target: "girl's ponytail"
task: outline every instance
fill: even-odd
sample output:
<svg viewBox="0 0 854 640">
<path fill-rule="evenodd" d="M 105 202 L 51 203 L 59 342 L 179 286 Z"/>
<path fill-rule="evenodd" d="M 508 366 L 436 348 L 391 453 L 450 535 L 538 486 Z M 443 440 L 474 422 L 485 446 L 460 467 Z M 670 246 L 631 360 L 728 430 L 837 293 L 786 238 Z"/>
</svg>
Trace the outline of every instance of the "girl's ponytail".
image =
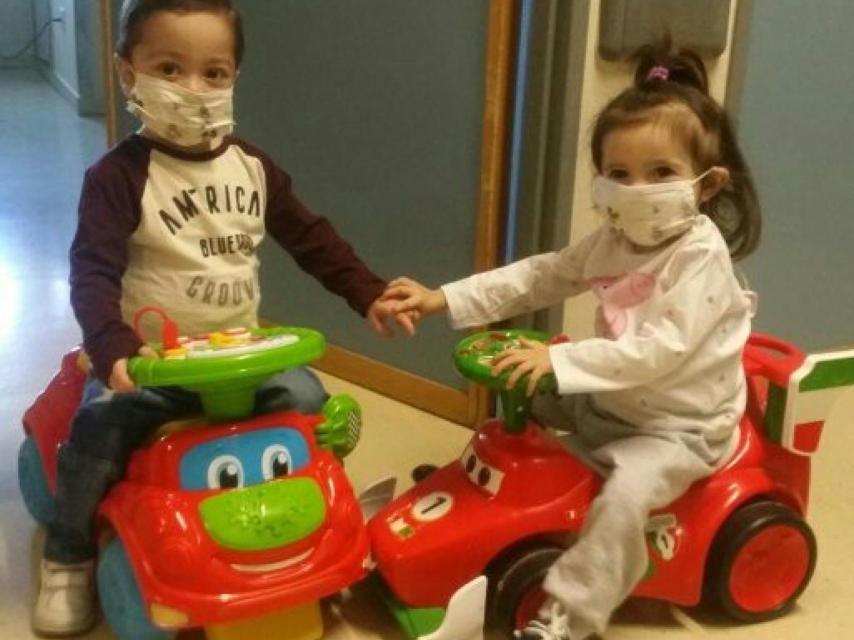
<svg viewBox="0 0 854 640">
<path fill-rule="evenodd" d="M 692 51 L 683 49 L 677 52 L 673 51 L 671 42 L 668 36 L 660 43 L 641 47 L 634 56 L 637 64 L 634 80 L 635 87 L 641 89 L 654 87 L 657 83 L 670 82 L 693 88 L 705 95 L 709 95 L 708 84 L 708 76 L 702 59 Z"/>
</svg>

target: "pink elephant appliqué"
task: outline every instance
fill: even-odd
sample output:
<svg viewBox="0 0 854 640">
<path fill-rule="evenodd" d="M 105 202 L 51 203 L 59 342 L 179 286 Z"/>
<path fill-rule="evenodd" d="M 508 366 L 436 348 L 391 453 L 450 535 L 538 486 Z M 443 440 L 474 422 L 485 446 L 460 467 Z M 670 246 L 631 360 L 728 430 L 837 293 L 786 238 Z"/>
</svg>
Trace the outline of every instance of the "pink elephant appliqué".
<svg viewBox="0 0 854 640">
<path fill-rule="evenodd" d="M 649 298 L 652 293 L 656 279 L 654 275 L 638 272 L 633 272 L 620 277 L 605 277 L 595 278 L 590 281 L 591 288 L 600 300 L 600 305 L 596 313 L 596 335 L 612 339 L 617 339 L 623 334 L 627 327 L 628 317 L 627 309 L 637 306 Z"/>
</svg>

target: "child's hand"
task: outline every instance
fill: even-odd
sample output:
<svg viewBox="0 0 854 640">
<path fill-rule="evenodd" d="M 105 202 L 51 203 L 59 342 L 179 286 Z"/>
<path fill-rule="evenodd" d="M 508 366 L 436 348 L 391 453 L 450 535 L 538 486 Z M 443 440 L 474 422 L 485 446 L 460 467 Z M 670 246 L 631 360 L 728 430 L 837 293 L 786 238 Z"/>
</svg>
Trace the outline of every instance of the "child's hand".
<svg viewBox="0 0 854 640">
<path fill-rule="evenodd" d="M 395 301 L 396 312 L 405 312 L 416 311 L 421 315 L 426 315 L 444 310 L 447 306 L 447 301 L 441 289 L 430 289 L 419 283 L 407 277 L 401 277 L 392 281 L 379 299 L 387 301 Z"/>
<path fill-rule="evenodd" d="M 392 300 L 386 300 L 381 297 L 372 303 L 367 313 L 367 319 L 376 332 L 383 336 L 390 337 L 395 334 L 389 325 L 389 320 L 393 320 L 404 329 L 407 334 L 411 336 L 415 334 L 415 325 L 422 315 L 416 311 L 397 312 L 396 303 Z"/>
<path fill-rule="evenodd" d="M 114 362 L 108 382 L 108 386 L 114 391 L 119 393 L 128 392 L 135 390 L 136 386 L 129 376 L 127 368 L 128 358 L 123 358 Z M 141 357 L 152 358 L 159 358 L 158 354 L 149 346 L 143 345 L 138 352 Z"/>
<path fill-rule="evenodd" d="M 492 373 L 497 376 L 505 370 L 512 369 L 506 384 L 506 389 L 512 389 L 523 375 L 530 373 L 526 391 L 527 396 L 533 396 L 536 390 L 537 384 L 544 374 L 553 373 L 553 368 L 549 355 L 549 346 L 541 342 L 520 337 L 519 340 L 523 347 L 518 349 L 509 349 L 496 355 L 493 361 Z"/>
</svg>

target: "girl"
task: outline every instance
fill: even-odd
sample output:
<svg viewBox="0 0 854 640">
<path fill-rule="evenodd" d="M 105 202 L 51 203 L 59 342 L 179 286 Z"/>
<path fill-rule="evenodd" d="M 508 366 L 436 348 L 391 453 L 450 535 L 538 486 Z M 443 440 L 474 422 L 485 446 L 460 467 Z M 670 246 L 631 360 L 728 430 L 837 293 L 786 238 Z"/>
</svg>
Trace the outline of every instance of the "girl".
<svg viewBox="0 0 854 640">
<path fill-rule="evenodd" d="M 751 303 L 735 277 L 731 258 L 746 257 L 756 246 L 760 231 L 760 217 L 754 188 L 724 109 L 710 97 L 703 61 L 691 52 L 670 53 L 668 46 L 641 51 L 634 85 L 613 99 L 596 118 L 590 149 L 597 174 L 593 183 L 593 202 L 605 221 L 576 246 L 534 257 L 431 290 L 405 277 L 391 282 L 383 298 L 398 300 L 397 312 L 416 310 L 424 314 L 447 310 L 453 328 L 486 324 L 557 303 L 591 289 L 599 299 L 595 339 L 547 346 L 533 341 L 496 359 L 494 373 L 511 370 L 508 387 L 527 374 L 529 395 L 546 372 L 557 376 L 558 394 L 536 398 L 533 412 L 545 425 L 571 430 L 569 444 L 608 478 L 600 494 L 592 504 L 579 539 L 549 570 L 543 585 L 550 598 L 537 619 L 517 635 L 532 639 L 581 639 L 603 631 L 611 615 L 644 574 L 648 561 L 643 529 L 650 511 L 673 502 L 695 481 L 711 474 L 730 452 L 747 398 L 740 354 L 750 331 Z"/>
</svg>

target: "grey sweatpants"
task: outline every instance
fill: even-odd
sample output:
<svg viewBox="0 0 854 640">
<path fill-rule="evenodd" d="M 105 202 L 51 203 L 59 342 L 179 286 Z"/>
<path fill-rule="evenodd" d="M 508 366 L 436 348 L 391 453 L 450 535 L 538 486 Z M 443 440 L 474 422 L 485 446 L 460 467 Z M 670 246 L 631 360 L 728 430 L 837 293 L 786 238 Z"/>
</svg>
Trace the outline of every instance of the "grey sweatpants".
<svg viewBox="0 0 854 640">
<path fill-rule="evenodd" d="M 711 444 L 698 432 L 655 432 L 643 431 L 597 409 L 588 395 L 567 396 L 543 395 L 534 400 L 534 414 L 544 425 L 569 432 L 560 436 L 566 447 L 606 478 L 603 488 L 591 504 L 578 540 L 551 567 L 544 582 L 544 590 L 564 605 L 569 621 L 569 638 L 581 640 L 594 633 L 602 633 L 612 613 L 631 592 L 647 570 L 648 564 L 645 530 L 650 511 L 667 505 L 684 493 L 692 483 L 711 474 L 730 447 L 730 441 Z"/>
</svg>

